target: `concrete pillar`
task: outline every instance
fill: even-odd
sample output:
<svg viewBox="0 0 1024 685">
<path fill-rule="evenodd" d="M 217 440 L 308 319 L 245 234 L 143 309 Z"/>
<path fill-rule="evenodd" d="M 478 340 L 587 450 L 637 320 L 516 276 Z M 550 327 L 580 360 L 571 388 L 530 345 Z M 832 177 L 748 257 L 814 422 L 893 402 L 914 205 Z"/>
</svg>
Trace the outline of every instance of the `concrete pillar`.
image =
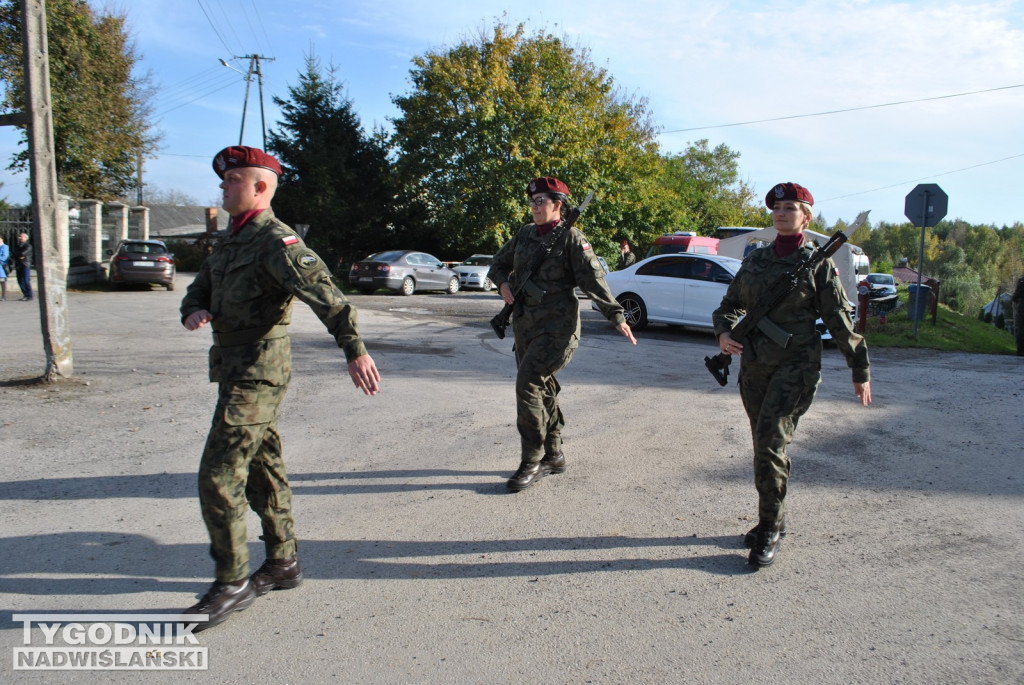
<svg viewBox="0 0 1024 685">
<path fill-rule="evenodd" d="M 106 256 L 102 254 L 103 236 L 102 203 L 96 200 L 87 199 L 79 201 L 80 217 L 80 230 L 83 237 L 82 242 L 85 253 L 85 257 L 88 263 L 97 264 L 104 261 Z"/>
<path fill-rule="evenodd" d="M 122 203 L 116 202 L 112 202 L 105 205 L 105 211 L 108 216 L 108 222 L 111 227 L 111 237 L 113 238 L 115 245 L 119 242 L 128 239 L 128 230 L 129 226 L 128 217 L 128 207 Z"/>
<path fill-rule="evenodd" d="M 143 240 L 149 240 L 149 208 L 144 206 L 138 206 L 130 208 L 131 221 L 136 227 L 136 237 Z"/>
</svg>

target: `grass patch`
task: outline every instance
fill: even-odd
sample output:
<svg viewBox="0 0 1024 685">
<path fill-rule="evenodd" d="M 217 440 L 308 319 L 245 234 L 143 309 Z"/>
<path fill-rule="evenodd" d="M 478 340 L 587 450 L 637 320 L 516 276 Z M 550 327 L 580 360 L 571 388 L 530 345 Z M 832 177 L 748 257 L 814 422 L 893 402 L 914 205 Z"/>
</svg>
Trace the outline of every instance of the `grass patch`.
<svg viewBox="0 0 1024 685">
<path fill-rule="evenodd" d="M 916 340 L 914 336 L 914 322 L 908 317 L 909 309 L 906 305 L 906 292 L 900 292 L 901 307 L 888 313 L 884 326 L 877 316 L 868 318 L 865 334 L 869 347 L 921 348 L 974 353 L 1015 355 L 1016 351 L 1015 342 L 1010 333 L 978 319 L 961 315 L 942 304 L 938 304 L 936 320 L 934 324 L 930 312 L 918 322 Z"/>
</svg>

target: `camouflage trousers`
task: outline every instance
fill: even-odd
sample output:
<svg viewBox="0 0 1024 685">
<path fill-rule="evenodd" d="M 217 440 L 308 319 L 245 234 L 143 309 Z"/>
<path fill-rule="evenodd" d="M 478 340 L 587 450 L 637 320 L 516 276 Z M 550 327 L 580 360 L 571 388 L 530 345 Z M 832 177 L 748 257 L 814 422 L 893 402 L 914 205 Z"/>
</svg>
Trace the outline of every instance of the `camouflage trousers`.
<svg viewBox="0 0 1024 685">
<path fill-rule="evenodd" d="M 787 447 L 792 441 L 799 419 L 810 407 L 820 380 L 820 365 L 816 363 L 802 364 L 791 363 L 777 366 L 744 361 L 740 371 L 739 384 L 742 401 L 750 422 L 754 451 L 754 479 L 759 498 L 759 521 L 772 523 L 783 516 L 790 468 Z"/>
<path fill-rule="evenodd" d="M 222 582 L 239 581 L 249 575 L 249 559 L 246 518 L 247 505 L 260 517 L 267 558 L 278 559 L 295 554 L 296 548 L 291 510 L 292 496 L 282 457 L 281 441 L 277 429 L 277 411 L 287 389 L 286 385 L 274 385 L 261 381 L 220 382 L 218 400 L 199 469 L 198 481 L 201 510 L 211 540 L 210 553 L 216 564 L 216 580 Z"/>
<path fill-rule="evenodd" d="M 521 335 L 517 330 L 515 348 L 517 367 L 516 389 L 517 425 L 521 440 L 521 460 L 525 462 L 536 462 L 541 460 L 545 454 L 553 454 L 561 451 L 561 431 L 565 424 L 564 417 L 558 405 L 559 384 L 553 375 L 568 365 L 578 345 L 578 338 L 575 334 L 561 335 L 543 333 L 532 337 Z"/>
</svg>

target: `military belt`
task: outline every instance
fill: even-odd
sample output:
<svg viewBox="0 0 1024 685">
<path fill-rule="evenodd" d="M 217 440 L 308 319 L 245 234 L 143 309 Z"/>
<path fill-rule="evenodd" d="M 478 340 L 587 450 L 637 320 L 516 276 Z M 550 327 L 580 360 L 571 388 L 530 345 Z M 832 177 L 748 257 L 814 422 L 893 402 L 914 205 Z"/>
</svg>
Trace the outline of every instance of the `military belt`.
<svg viewBox="0 0 1024 685">
<path fill-rule="evenodd" d="M 247 344 L 262 340 L 281 338 L 287 336 L 287 324 L 278 324 L 270 327 L 265 327 L 235 331 L 223 332 L 213 331 L 213 337 L 214 345 L 223 347 Z"/>
</svg>

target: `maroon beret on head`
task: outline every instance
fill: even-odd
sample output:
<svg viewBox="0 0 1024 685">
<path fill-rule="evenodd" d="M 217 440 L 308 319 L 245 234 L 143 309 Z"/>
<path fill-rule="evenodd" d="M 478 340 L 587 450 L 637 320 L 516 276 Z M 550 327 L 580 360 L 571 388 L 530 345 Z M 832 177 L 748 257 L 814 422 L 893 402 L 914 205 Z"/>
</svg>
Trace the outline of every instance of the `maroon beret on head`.
<svg viewBox="0 0 1024 685">
<path fill-rule="evenodd" d="M 223 178 L 225 172 L 231 169 L 246 167 L 255 167 L 268 169 L 279 176 L 282 174 L 282 169 L 277 159 L 260 149 L 246 146 L 231 146 L 220 151 L 213 159 L 213 168 L 218 177 Z"/>
<path fill-rule="evenodd" d="M 790 182 L 776 184 L 766 195 L 765 202 L 769 209 L 773 209 L 776 201 L 781 200 L 797 201 L 806 203 L 813 206 L 814 202 L 813 197 L 809 190 L 800 185 Z"/>
<path fill-rule="evenodd" d="M 567 196 L 569 195 L 569 190 L 566 184 L 554 177 L 541 177 L 533 180 L 528 184 L 528 195 L 532 196 L 539 193 L 558 193 Z"/>
</svg>

